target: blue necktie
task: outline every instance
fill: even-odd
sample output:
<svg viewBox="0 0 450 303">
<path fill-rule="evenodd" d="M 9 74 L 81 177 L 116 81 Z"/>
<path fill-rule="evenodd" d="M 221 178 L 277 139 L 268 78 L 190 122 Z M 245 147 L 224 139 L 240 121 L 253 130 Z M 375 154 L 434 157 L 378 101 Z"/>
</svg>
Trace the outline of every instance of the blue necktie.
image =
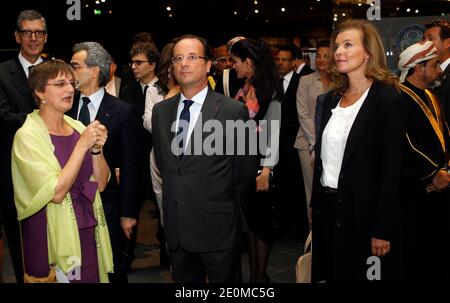
<svg viewBox="0 0 450 303">
<path fill-rule="evenodd" d="M 183 127 L 181 127 L 182 120 L 184 120 L 184 126 L 188 126 L 190 121 L 190 113 L 189 109 L 190 107 L 194 102 L 191 100 L 184 100 L 183 103 L 184 103 L 184 107 L 180 114 L 178 132 L 177 130 L 177 134 L 178 136 L 181 132 L 182 133 L 182 137 L 180 141 L 179 142 L 179 146 L 182 150 L 183 152 L 185 148 L 187 143 L 188 129 L 183 129 Z"/>
<path fill-rule="evenodd" d="M 82 122 L 85 126 L 89 125 L 91 121 L 90 120 L 90 115 L 88 107 L 88 104 L 92 101 L 87 97 L 83 97 L 82 100 L 83 100 L 83 104 L 80 111 L 78 120 Z"/>
</svg>

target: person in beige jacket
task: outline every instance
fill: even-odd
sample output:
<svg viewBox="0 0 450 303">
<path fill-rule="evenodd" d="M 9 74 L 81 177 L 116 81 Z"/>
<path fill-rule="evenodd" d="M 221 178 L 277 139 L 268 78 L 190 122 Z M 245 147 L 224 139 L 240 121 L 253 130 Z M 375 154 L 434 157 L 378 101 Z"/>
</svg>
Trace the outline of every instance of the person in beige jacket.
<svg viewBox="0 0 450 303">
<path fill-rule="evenodd" d="M 314 73 L 301 77 L 297 91 L 296 100 L 298 117 L 300 125 L 294 147 L 298 149 L 299 156 L 301 164 L 304 182 L 306 197 L 309 226 L 311 227 L 312 219 L 312 215 L 310 205 L 312 185 L 313 176 L 314 160 L 315 131 L 314 119 L 316 108 L 316 101 L 318 96 L 329 90 L 330 79 L 327 71 L 329 62 L 329 47 L 330 43 L 327 39 L 319 42 L 317 47 L 316 64 L 317 69 Z"/>
</svg>

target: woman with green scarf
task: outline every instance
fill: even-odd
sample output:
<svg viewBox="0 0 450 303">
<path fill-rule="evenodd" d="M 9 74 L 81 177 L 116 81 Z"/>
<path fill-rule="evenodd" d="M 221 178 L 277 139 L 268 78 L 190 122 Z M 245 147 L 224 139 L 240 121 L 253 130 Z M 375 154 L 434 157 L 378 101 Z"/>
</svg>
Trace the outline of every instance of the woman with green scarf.
<svg viewBox="0 0 450 303">
<path fill-rule="evenodd" d="M 96 120 L 86 127 L 82 124 L 64 115 L 72 106 L 75 87 L 73 70 L 62 60 L 50 60 L 36 66 L 31 73 L 29 79 L 30 86 L 39 109 L 28 115 L 24 124 L 15 135 L 12 152 L 12 168 L 15 202 L 22 228 L 22 240 L 25 277 L 25 282 L 85 282 L 89 283 L 108 282 L 108 273 L 113 271 L 112 256 L 109 235 L 99 193 L 104 189 L 110 176 L 110 172 L 102 153 L 102 148 L 107 139 L 107 129 Z"/>
</svg>

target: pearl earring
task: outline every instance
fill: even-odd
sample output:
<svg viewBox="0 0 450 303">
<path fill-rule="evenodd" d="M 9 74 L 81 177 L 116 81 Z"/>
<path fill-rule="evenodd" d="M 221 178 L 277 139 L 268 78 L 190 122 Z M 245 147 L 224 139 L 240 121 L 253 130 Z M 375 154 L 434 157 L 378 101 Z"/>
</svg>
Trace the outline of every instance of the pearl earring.
<svg viewBox="0 0 450 303">
<path fill-rule="evenodd" d="M 47 101 L 43 99 L 42 101 L 41 99 L 41 104 L 46 105 Z"/>
</svg>

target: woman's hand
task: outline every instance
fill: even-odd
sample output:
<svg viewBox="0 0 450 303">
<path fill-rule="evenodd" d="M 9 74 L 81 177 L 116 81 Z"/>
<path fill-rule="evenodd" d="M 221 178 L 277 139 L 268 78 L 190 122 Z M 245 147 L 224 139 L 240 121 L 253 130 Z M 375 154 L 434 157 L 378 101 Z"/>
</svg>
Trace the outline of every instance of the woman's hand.
<svg viewBox="0 0 450 303">
<path fill-rule="evenodd" d="M 99 121 L 95 120 L 97 121 L 94 121 L 89 124 L 81 135 L 79 141 L 79 143 L 86 151 L 92 148 L 96 143 L 99 139 L 100 135 L 101 135 L 98 126 L 101 125 Z"/>
<path fill-rule="evenodd" d="M 96 141 L 94 146 L 98 148 L 100 148 L 104 146 L 106 142 L 108 137 L 108 133 L 107 129 L 104 125 L 100 124 L 97 127 L 97 141 Z"/>
<path fill-rule="evenodd" d="M 371 238 L 371 240 L 372 254 L 379 257 L 384 256 L 390 251 L 390 241 L 383 240 L 381 239 Z"/>
</svg>

